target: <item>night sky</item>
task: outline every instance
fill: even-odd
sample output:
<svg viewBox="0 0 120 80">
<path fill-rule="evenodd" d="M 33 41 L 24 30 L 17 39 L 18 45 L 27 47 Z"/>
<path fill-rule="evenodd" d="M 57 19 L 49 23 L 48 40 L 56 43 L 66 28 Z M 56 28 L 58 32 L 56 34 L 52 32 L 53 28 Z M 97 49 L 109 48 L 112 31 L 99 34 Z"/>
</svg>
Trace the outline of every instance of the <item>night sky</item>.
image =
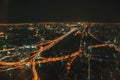
<svg viewBox="0 0 120 80">
<path fill-rule="evenodd" d="M 8 23 L 25 22 L 33 22 L 50 21 L 86 21 L 103 22 L 120 22 L 120 15 L 119 2 L 117 2 L 114 0 L 113 1 L 107 0 L 98 0 L 94 1 L 90 0 L 81 0 L 77 1 L 73 0 L 72 1 L 68 0 L 9 0 L 9 2 L 7 12 L 7 21 Z"/>
</svg>

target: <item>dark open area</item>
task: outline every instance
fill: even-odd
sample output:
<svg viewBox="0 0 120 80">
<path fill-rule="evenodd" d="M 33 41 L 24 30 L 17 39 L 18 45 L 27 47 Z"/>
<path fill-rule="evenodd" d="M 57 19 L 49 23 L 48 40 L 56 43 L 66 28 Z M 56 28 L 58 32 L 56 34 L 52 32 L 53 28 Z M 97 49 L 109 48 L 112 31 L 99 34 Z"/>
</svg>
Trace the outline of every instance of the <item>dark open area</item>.
<svg viewBox="0 0 120 80">
<path fill-rule="evenodd" d="M 116 1 L 118 0 L 110 1 L 112 0 L 105 1 L 107 0 L 98 0 L 94 1 L 88 0 L 81 0 L 77 1 L 73 0 L 72 1 L 68 0 L 1 0 L 0 11 L 0 18 L 1 22 L 6 23 L 13 23 L 20 22 L 18 23 L 25 22 L 39 22 L 44 21 L 42 22 L 49 21 L 79 21 L 102 22 L 120 22 L 120 17 L 119 2 Z"/>
</svg>

